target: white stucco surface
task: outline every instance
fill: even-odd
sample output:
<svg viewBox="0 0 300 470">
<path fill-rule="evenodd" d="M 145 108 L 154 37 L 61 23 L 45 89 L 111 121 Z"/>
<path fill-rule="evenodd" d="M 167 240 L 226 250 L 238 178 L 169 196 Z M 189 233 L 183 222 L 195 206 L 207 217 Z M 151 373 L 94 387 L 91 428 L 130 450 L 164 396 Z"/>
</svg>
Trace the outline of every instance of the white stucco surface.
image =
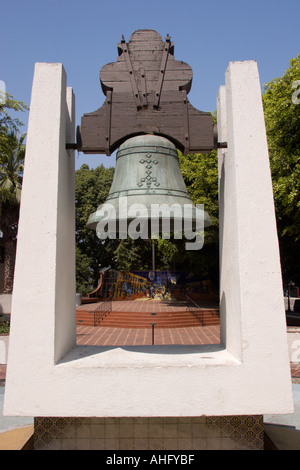
<svg viewBox="0 0 300 470">
<path fill-rule="evenodd" d="M 11 312 L 11 307 L 12 295 L 10 294 L 0 294 L 0 315 L 3 314 L 10 314 Z"/>
<path fill-rule="evenodd" d="M 4 414 L 30 416 L 185 416 L 289 413 L 293 411 L 293 404 L 275 217 L 259 79 L 256 62 L 230 63 L 226 75 L 225 86 L 221 87 L 218 100 L 219 141 L 228 141 L 228 149 L 219 151 L 220 187 L 221 317 L 222 345 L 210 346 L 126 347 L 122 348 L 80 347 L 75 346 L 74 212 L 74 157 L 64 149 L 74 126 L 70 90 L 66 93 L 66 76 L 61 64 L 36 64 L 33 86 L 19 233 L 5 399 Z"/>
</svg>

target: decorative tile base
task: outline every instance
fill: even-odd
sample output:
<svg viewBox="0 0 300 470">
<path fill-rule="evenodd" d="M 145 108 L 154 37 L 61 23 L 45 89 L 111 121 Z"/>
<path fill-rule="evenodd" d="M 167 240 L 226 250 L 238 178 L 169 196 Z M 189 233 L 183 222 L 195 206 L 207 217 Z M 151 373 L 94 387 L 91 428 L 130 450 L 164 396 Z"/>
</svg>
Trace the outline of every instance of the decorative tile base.
<svg viewBox="0 0 300 470">
<path fill-rule="evenodd" d="M 245 416 L 194 417 L 162 418 L 66 418 L 62 417 L 56 418 L 46 417 L 34 418 L 34 450 L 41 450 L 174 450 L 263 450 L 264 446 L 263 416 Z"/>
</svg>

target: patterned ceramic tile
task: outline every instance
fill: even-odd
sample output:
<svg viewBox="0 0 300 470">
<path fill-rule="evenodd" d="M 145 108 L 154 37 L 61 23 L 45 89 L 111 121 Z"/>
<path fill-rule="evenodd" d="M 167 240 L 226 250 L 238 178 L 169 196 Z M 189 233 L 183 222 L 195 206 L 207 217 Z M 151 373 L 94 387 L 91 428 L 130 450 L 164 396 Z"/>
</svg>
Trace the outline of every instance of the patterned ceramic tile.
<svg viewBox="0 0 300 470">
<path fill-rule="evenodd" d="M 86 449 L 101 450 L 141 450 L 145 449 L 156 450 L 208 450 L 235 449 L 256 450 L 263 449 L 264 439 L 263 421 L 262 416 L 219 416 L 213 417 L 190 418 L 186 417 L 180 418 L 68 418 L 61 417 L 57 418 L 46 417 L 34 419 L 34 446 L 35 450 L 75 449 L 82 450 Z"/>
<path fill-rule="evenodd" d="M 222 430 L 222 437 L 229 438 L 236 443 L 236 448 L 246 449 L 250 450 L 251 449 L 256 450 L 263 449 L 264 441 L 263 416 L 237 416 L 219 417 L 211 417 L 207 418 L 208 428 Z"/>
</svg>

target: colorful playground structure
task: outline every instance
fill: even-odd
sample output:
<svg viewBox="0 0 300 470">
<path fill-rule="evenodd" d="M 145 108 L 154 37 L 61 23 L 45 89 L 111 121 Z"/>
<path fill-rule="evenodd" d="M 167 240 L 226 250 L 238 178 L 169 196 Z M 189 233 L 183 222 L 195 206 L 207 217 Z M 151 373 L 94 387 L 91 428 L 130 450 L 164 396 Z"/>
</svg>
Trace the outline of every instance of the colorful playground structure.
<svg viewBox="0 0 300 470">
<path fill-rule="evenodd" d="M 188 295 L 192 300 L 218 301 L 218 294 L 213 290 L 210 279 L 206 276 L 195 276 L 194 274 L 181 271 L 116 271 L 105 267 L 100 273 L 98 287 L 88 294 L 88 297 L 82 299 L 82 303 L 90 303 L 100 301 L 103 299 L 111 298 L 113 301 L 122 300 L 150 299 L 155 300 L 185 300 Z"/>
</svg>

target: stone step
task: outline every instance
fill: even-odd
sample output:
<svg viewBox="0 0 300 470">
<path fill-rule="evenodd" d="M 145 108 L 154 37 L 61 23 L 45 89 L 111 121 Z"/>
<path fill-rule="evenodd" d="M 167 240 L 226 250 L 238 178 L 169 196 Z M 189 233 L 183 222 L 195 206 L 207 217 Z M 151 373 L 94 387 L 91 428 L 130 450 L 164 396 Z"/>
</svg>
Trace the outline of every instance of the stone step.
<svg viewBox="0 0 300 470">
<path fill-rule="evenodd" d="M 157 314 L 153 316 L 150 312 L 145 313 L 141 312 L 111 312 L 100 320 L 97 326 L 124 328 L 151 328 L 151 323 L 155 323 L 157 328 L 174 328 L 194 326 L 218 325 L 220 321 L 219 318 L 219 311 L 216 309 L 205 309 L 195 312 L 195 315 L 190 311 L 157 312 Z M 94 312 L 83 311 L 77 310 L 76 321 L 78 325 L 96 326 L 97 316 Z"/>
</svg>

